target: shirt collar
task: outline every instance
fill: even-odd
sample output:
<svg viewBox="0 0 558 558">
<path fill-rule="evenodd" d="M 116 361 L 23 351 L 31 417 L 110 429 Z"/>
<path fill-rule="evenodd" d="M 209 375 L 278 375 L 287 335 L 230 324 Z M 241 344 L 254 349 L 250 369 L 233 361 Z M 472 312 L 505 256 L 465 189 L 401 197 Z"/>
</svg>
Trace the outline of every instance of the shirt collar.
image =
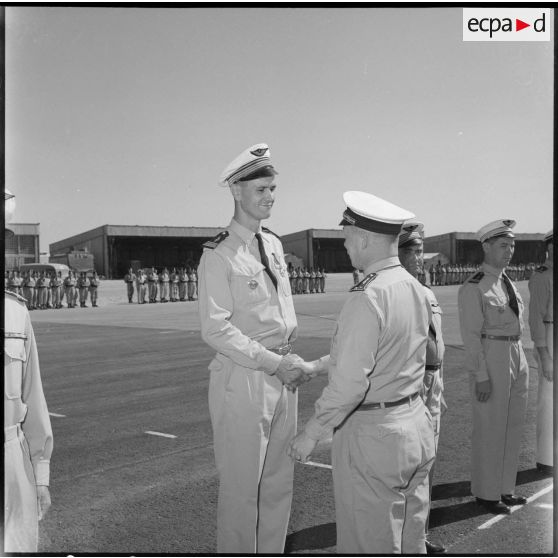
<svg viewBox="0 0 558 558">
<path fill-rule="evenodd" d="M 482 266 L 484 272 L 490 275 L 492 275 L 498 278 L 502 276 L 504 270 L 498 269 L 500 268 L 496 268 L 485 262 L 484 262 Z"/>
<path fill-rule="evenodd" d="M 255 236 L 254 232 L 240 224 L 239 222 L 232 218 L 229 227 L 229 229 L 235 233 L 240 237 L 242 241 L 248 245 L 252 242 Z M 261 232 L 261 228 L 260 226 L 257 232 Z"/>
<path fill-rule="evenodd" d="M 393 256 L 376 261 L 372 263 L 365 269 L 364 274 L 366 276 L 370 274 L 381 270 L 385 268 L 394 266 L 401 265 L 398 256 Z"/>
</svg>

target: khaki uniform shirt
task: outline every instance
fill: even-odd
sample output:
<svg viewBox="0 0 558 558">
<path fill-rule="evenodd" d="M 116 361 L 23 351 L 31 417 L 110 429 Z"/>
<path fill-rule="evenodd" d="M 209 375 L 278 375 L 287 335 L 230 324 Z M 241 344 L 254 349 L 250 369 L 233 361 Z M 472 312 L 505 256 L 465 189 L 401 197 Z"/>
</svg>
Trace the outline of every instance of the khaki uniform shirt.
<svg viewBox="0 0 558 558">
<path fill-rule="evenodd" d="M 305 426 L 306 433 L 313 439 L 319 439 L 341 423 L 361 402 L 392 402 L 421 391 L 424 375 L 426 347 L 431 311 L 423 286 L 402 267 L 397 257 L 391 257 L 373 263 L 365 271 L 365 278 L 351 289 L 351 293 L 340 313 L 332 341 L 328 371 L 328 384 L 316 404 L 314 415 Z"/>
<path fill-rule="evenodd" d="M 226 231 L 229 235 L 213 249 L 204 249 L 199 266 L 199 307 L 202 338 L 219 353 L 229 358 L 237 364 L 246 368 L 262 370 L 273 375 L 283 357 L 267 349 L 281 347 L 296 338 L 297 324 L 284 255 L 280 240 L 274 234 L 262 232 L 263 244 L 271 269 L 279 282 L 276 290 L 261 261 L 255 234 L 241 225 L 233 219 Z"/>
<path fill-rule="evenodd" d="M 27 441 L 37 485 L 49 485 L 50 459 L 53 447 L 53 437 L 50 420 L 42 386 L 35 338 L 28 310 L 26 308 L 25 299 L 11 293 L 5 293 L 5 329 L 4 352 L 5 359 L 4 378 L 4 428 L 20 424 Z"/>
<path fill-rule="evenodd" d="M 519 319 L 510 307 L 507 291 L 502 277 L 503 272 L 484 262 L 481 267 L 482 277 L 478 273 L 468 278 L 460 288 L 458 294 L 458 305 L 461 333 L 465 351 L 465 369 L 472 374 L 477 382 L 489 380 L 485 355 L 481 337 L 482 334 L 504 336 L 512 336 L 521 335 L 523 328 L 523 316 L 524 304 L 518 291 L 512 283 L 517 299 L 519 308 Z"/>
<path fill-rule="evenodd" d="M 553 323 L 553 262 L 548 260 L 545 264 L 536 270 L 534 274 L 530 277 L 529 284 L 530 297 L 529 308 L 529 321 L 531 336 L 534 343 L 535 347 L 544 347 L 549 345 L 547 338 L 548 325 Z"/>
</svg>

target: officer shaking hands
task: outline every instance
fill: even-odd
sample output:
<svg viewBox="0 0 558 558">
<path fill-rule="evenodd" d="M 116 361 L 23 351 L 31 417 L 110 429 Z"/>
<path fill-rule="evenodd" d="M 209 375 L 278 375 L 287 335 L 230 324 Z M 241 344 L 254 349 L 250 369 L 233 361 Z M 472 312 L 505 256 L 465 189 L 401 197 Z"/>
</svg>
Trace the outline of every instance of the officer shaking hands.
<svg viewBox="0 0 558 558">
<path fill-rule="evenodd" d="M 210 364 L 209 404 L 214 440 L 215 459 L 219 477 L 217 520 L 217 553 L 283 553 L 290 513 L 294 467 L 285 450 L 296 431 L 297 403 L 296 387 L 310 378 L 297 365 L 303 360 L 290 352 L 298 330 L 282 243 L 276 235 L 261 225 L 261 221 L 270 217 L 276 194 L 276 172 L 267 144 L 257 144 L 245 150 L 226 167 L 221 176 L 220 185 L 229 188 L 234 201 L 234 215 L 229 226 L 212 240 L 205 244 L 199 267 L 199 309 L 202 339 L 217 352 Z"/>
<path fill-rule="evenodd" d="M 398 258 L 398 235 L 404 222 L 414 217 L 412 213 L 368 193 L 352 191 L 343 194 L 347 208 L 343 215 L 345 246 L 354 268 L 364 270 L 364 279 L 354 286 L 339 315 L 329 355 L 309 364 L 317 373 L 328 368 L 328 383 L 315 405 L 315 413 L 291 444 L 288 452 L 294 460 L 305 462 L 318 441 L 333 430 L 332 461 L 337 533 L 337 551 L 342 554 L 425 554 L 425 525 L 429 508 L 429 471 L 435 456 L 434 431 L 430 414 L 419 395 L 422 390 L 431 307 L 422 285 L 403 269 Z"/>
</svg>

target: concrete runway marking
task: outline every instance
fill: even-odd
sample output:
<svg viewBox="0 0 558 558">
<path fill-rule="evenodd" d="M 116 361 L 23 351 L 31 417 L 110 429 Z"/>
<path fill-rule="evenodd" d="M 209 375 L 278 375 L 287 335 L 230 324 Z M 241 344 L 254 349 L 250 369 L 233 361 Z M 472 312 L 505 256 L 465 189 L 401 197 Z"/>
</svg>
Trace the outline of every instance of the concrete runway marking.
<svg viewBox="0 0 558 558">
<path fill-rule="evenodd" d="M 327 464 L 311 461 L 307 461 L 301 464 L 308 465 L 332 470 L 332 466 Z"/>
<path fill-rule="evenodd" d="M 553 509 L 553 504 L 539 503 L 541 504 L 537 504 L 536 507 L 540 508 L 549 509 Z"/>
<path fill-rule="evenodd" d="M 493 525 L 506 517 L 506 515 L 498 515 L 487 521 L 478 527 L 479 530 L 488 529 Z M 536 500 L 553 489 L 553 484 L 551 484 L 546 487 L 533 495 L 526 500 L 528 504 Z M 511 513 L 513 513 L 524 506 L 511 506 Z M 538 505 L 541 506 L 541 504 Z"/>
<path fill-rule="evenodd" d="M 144 433 L 151 435 L 169 438 L 175 439 L 178 436 L 169 434 L 153 431 L 147 431 Z"/>
<path fill-rule="evenodd" d="M 60 418 L 66 418 L 66 415 L 60 414 L 49 412 L 49 415 L 53 417 Z"/>
</svg>

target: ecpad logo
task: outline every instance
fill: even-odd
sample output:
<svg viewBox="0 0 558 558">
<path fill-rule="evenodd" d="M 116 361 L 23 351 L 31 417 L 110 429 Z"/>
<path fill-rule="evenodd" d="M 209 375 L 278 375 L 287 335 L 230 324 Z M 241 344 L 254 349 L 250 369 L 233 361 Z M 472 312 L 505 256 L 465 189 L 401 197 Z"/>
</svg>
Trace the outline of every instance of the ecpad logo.
<svg viewBox="0 0 558 558">
<path fill-rule="evenodd" d="M 552 21 L 551 10 L 539 8 L 463 8 L 463 41 L 550 41 L 550 26 Z"/>
</svg>

